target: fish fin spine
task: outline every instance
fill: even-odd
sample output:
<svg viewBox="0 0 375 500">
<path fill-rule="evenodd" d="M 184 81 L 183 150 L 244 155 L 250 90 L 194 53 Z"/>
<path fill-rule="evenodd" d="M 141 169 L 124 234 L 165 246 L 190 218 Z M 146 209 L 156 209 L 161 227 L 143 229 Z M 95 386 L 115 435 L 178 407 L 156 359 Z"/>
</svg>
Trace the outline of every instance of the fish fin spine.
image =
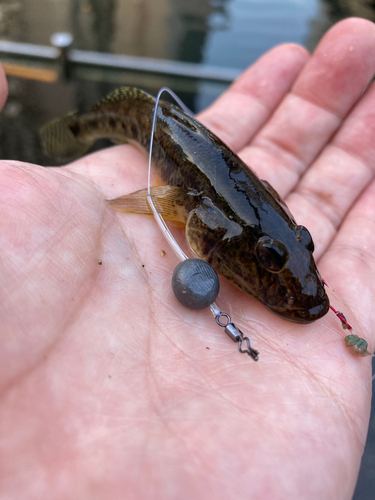
<svg viewBox="0 0 375 500">
<path fill-rule="evenodd" d="M 164 185 L 151 187 L 151 195 L 157 209 L 164 219 L 185 225 L 187 216 L 185 207 L 183 203 L 183 199 L 185 192 L 181 188 L 174 186 L 166 186 Z M 153 215 L 147 201 L 148 191 L 146 188 L 112 200 L 107 200 L 107 204 L 111 206 L 115 210 L 121 213 L 133 213 L 145 215 Z"/>
</svg>

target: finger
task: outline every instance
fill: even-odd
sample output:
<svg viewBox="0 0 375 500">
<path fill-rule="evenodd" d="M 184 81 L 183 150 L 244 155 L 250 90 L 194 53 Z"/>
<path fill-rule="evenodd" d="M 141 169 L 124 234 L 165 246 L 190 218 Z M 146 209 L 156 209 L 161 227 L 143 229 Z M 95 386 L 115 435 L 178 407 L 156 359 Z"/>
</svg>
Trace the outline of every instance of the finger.
<svg viewBox="0 0 375 500">
<path fill-rule="evenodd" d="M 8 86 L 6 76 L 3 68 L 1 64 L 0 65 L 0 111 L 4 106 L 8 96 Z"/>
<path fill-rule="evenodd" d="M 238 151 L 248 143 L 269 118 L 282 99 L 291 87 L 297 76 L 310 56 L 305 49 L 300 46 L 292 44 L 285 44 L 272 49 L 262 57 L 238 78 L 224 94 L 212 105 L 199 115 L 199 119 L 225 142 L 231 149 Z"/>
<path fill-rule="evenodd" d="M 291 91 L 285 98 L 271 119 L 255 139 L 251 146 L 241 152 L 241 157 L 247 162 L 252 165 L 260 176 L 265 178 L 284 196 L 294 187 L 301 176 L 341 124 L 343 119 L 358 99 L 373 77 L 375 70 L 375 27 L 372 23 L 362 19 L 348 19 L 336 25 L 325 35 L 315 52 L 298 77 Z"/>
<path fill-rule="evenodd" d="M 373 305 L 375 292 L 375 261 L 374 257 L 375 239 L 375 181 L 373 181 L 360 197 L 348 214 L 339 231 L 329 248 L 320 261 L 320 267 L 328 282 L 344 298 L 356 315 L 366 330 L 367 335 L 374 332 L 375 310 Z"/>
<path fill-rule="evenodd" d="M 301 180 L 296 191 L 292 192 L 287 201 L 292 212 L 298 221 L 308 227 L 313 236 L 317 236 L 317 258 L 321 254 L 332 239 L 343 218 L 357 198 L 374 177 L 375 169 L 375 88 L 373 84 L 351 113 L 340 130 Z"/>
</svg>

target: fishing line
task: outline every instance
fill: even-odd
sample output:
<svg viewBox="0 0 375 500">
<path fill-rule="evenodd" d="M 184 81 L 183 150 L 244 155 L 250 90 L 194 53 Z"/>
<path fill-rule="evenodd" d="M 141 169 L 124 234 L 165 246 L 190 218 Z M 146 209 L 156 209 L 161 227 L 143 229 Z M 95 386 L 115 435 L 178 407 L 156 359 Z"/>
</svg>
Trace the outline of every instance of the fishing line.
<svg viewBox="0 0 375 500">
<path fill-rule="evenodd" d="M 166 87 L 162 87 L 158 93 L 155 103 L 151 131 L 148 168 L 148 192 L 147 201 L 157 223 L 168 244 L 180 261 L 172 273 L 172 289 L 177 299 L 184 306 L 191 309 L 201 309 L 209 307 L 218 325 L 224 328 L 226 333 L 233 341 L 238 343 L 240 353 L 246 353 L 254 359 L 258 361 L 258 352 L 251 347 L 249 338 L 244 336 L 241 330 L 235 326 L 228 314 L 220 310 L 215 301 L 220 287 L 218 276 L 210 264 L 201 259 L 188 257 L 176 241 L 157 208 L 153 199 L 151 185 L 151 169 L 152 157 L 158 114 L 158 108 L 161 96 L 166 91 L 188 115 L 194 117 L 193 113 L 189 110 L 173 91 Z M 330 308 L 341 323 L 344 330 L 348 330 L 350 334 L 345 337 L 346 346 L 355 354 L 361 356 L 374 356 L 374 354 L 368 351 L 368 344 L 364 339 L 355 334 L 351 324 L 347 320 L 344 314 L 330 304 Z M 245 349 L 241 349 L 243 342 L 247 343 Z M 323 280 L 325 286 L 329 288 L 328 284 Z"/>
<path fill-rule="evenodd" d="M 184 111 L 193 116 L 192 112 L 186 107 L 173 91 L 166 87 L 162 87 L 158 93 L 155 103 L 152 125 L 150 142 L 148 172 L 148 191 L 147 202 L 165 239 L 180 261 L 174 270 L 172 277 L 172 289 L 177 299 L 181 304 L 190 309 L 201 309 L 209 307 L 218 325 L 224 328 L 225 333 L 237 344 L 239 352 L 247 354 L 257 362 L 259 353 L 251 347 L 249 338 L 244 336 L 243 332 L 232 323 L 231 318 L 227 313 L 221 311 L 215 302 L 220 287 L 218 277 L 211 265 L 201 259 L 195 258 L 188 258 L 176 241 L 154 203 L 151 190 L 151 171 L 152 155 L 159 101 L 163 92 L 167 92 L 181 107 Z M 243 350 L 243 343 L 247 344 Z"/>
<path fill-rule="evenodd" d="M 361 357 L 374 356 L 374 354 L 368 350 L 368 342 L 363 338 L 358 336 L 357 332 L 362 334 L 359 324 L 353 326 L 353 321 L 356 321 L 355 316 L 348 305 L 338 293 L 334 289 L 330 288 L 326 281 L 323 278 L 322 280 L 327 290 L 330 301 L 330 309 L 340 321 L 343 330 L 350 332 L 344 338 L 347 347 L 354 354 Z M 352 318 L 349 323 L 344 313 L 339 310 L 339 308 L 345 310 Z M 335 308 L 333 305 L 334 302 Z"/>
<path fill-rule="evenodd" d="M 354 314 L 351 310 L 349 306 L 339 294 L 334 289 L 330 287 L 324 279 L 322 280 L 327 289 L 330 301 L 330 309 L 340 321 L 344 331 L 348 331 L 349 333 L 344 339 L 346 346 L 355 356 L 364 357 L 375 357 L 375 353 L 368 351 L 368 344 L 366 340 L 358 335 L 357 334 L 363 335 L 360 324 L 358 323 Z M 375 375 L 372 375 L 369 379 L 365 380 L 362 384 L 344 392 L 337 394 L 336 398 L 346 397 L 352 393 L 365 388 L 375 380 Z M 349 314 L 350 321 L 348 321 L 345 315 Z M 345 314 L 339 311 L 341 310 L 345 310 Z"/>
</svg>

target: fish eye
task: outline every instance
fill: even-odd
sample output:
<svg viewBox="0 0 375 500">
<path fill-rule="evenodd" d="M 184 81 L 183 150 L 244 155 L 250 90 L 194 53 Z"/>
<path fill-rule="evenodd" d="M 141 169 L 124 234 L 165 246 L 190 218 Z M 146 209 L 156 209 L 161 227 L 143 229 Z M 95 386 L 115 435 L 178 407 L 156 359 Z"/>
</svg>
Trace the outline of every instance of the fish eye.
<svg viewBox="0 0 375 500">
<path fill-rule="evenodd" d="M 257 256 L 259 261 L 266 270 L 276 273 L 281 271 L 285 266 L 288 260 L 289 254 L 284 244 L 280 241 L 273 239 L 268 236 L 262 236 L 258 241 L 256 249 Z"/>
<path fill-rule="evenodd" d="M 297 225 L 295 228 L 295 232 L 297 241 L 300 241 L 306 248 L 308 250 L 312 253 L 314 250 L 314 243 L 312 239 L 311 235 L 307 229 L 305 227 L 301 225 Z"/>
</svg>

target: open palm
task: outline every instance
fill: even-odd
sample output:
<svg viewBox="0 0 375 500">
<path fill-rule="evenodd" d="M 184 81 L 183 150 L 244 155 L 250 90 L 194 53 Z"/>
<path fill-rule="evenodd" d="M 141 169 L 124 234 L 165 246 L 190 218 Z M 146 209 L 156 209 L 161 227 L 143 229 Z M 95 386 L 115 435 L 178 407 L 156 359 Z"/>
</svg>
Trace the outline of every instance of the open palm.
<svg viewBox="0 0 375 500">
<path fill-rule="evenodd" d="M 152 218 L 115 213 L 104 201 L 146 187 L 147 156 L 131 146 L 117 146 L 85 157 L 58 170 L 10 161 L 0 162 L 1 215 L 0 222 L 1 273 L 0 428 L 0 499 L 56 500 L 209 499 L 350 499 L 354 489 L 369 419 L 371 358 L 356 358 L 345 349 L 343 331 L 333 313 L 308 326 L 286 323 L 222 280 L 218 304 L 249 337 L 261 356 L 258 364 L 240 353 L 207 311 L 189 311 L 175 300 L 170 286 L 171 274 L 177 262 Z M 315 254 L 322 277 L 345 298 L 358 320 L 360 333 L 373 345 L 375 274 L 375 181 L 375 86 L 367 88 L 375 72 L 375 27 L 367 21 L 352 18 L 335 26 L 325 37 L 312 57 L 300 46 L 286 45 L 273 49 L 247 71 L 200 118 L 283 196 L 298 223 L 308 227 L 315 242 Z"/>
</svg>

